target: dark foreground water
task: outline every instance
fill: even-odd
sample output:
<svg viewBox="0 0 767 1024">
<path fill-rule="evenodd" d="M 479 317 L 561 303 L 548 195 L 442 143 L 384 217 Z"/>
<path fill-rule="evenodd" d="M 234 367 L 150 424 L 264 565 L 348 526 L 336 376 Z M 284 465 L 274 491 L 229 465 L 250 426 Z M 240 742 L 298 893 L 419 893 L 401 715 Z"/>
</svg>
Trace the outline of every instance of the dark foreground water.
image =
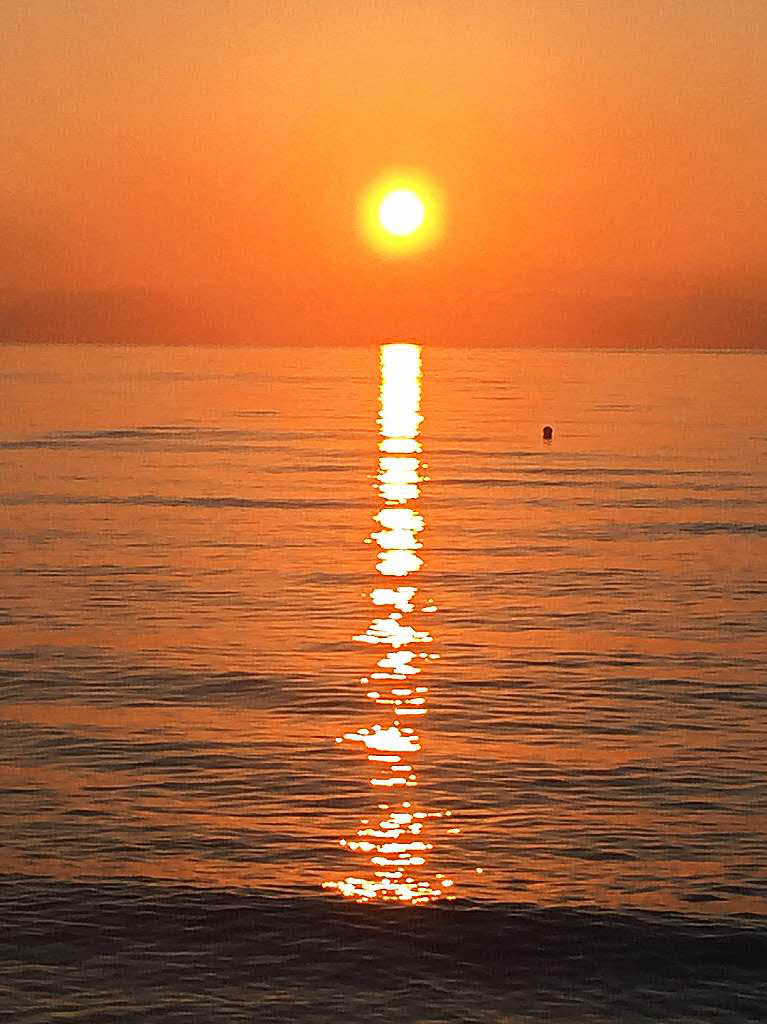
<svg viewBox="0 0 767 1024">
<path fill-rule="evenodd" d="M 456 902 L 404 909 L 375 908 L 305 896 L 269 896 L 254 891 L 151 886 L 130 879 L 118 884 L 67 884 L 41 880 L 9 879 L 0 885 L 0 908 L 4 923 L 0 990 L 10 994 L 13 1021 L 337 1021 L 595 1021 L 763 1021 L 767 998 L 767 934 L 755 921 L 710 923 L 674 915 Z"/>
<path fill-rule="evenodd" d="M 400 345 L 368 350 L 123 350 L 81 347 L 0 348 L 0 1017 L 13 1021 L 510 1021 L 545 1020 L 761 1021 L 767 1018 L 767 599 L 767 432 L 763 420 L 767 356 L 754 354 L 440 351 Z"/>
</svg>

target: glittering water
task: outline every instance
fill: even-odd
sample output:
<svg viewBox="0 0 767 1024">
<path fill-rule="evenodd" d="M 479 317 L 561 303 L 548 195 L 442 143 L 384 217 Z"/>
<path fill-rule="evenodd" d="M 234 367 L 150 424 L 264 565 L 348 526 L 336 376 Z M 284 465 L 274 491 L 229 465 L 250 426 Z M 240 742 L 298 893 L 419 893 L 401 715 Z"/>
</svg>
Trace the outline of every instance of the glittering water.
<svg viewBox="0 0 767 1024">
<path fill-rule="evenodd" d="M 16 1020 L 370 1020 L 762 1020 L 767 902 L 767 600 L 767 437 L 762 410 L 767 368 L 765 354 L 463 351 L 396 345 L 359 350 L 177 350 L 68 347 L 0 349 L 0 847 L 3 984 Z"/>
</svg>

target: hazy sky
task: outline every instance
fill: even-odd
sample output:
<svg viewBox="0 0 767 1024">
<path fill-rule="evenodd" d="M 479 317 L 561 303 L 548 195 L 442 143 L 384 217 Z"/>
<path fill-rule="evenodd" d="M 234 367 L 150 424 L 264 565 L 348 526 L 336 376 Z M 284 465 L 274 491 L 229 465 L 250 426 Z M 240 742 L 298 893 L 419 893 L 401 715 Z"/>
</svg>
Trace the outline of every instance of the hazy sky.
<svg viewBox="0 0 767 1024">
<path fill-rule="evenodd" d="M 0 175 L 0 338 L 181 341 L 376 342 L 400 335 L 430 342 L 767 345 L 767 4 L 762 0 L 505 0 L 403 0 L 399 2 L 297 0 L 5 0 L 0 7 Z M 443 189 L 448 206 L 442 244 L 417 258 L 385 262 L 363 243 L 357 227 L 357 199 L 368 182 L 393 164 L 427 172 Z"/>
</svg>

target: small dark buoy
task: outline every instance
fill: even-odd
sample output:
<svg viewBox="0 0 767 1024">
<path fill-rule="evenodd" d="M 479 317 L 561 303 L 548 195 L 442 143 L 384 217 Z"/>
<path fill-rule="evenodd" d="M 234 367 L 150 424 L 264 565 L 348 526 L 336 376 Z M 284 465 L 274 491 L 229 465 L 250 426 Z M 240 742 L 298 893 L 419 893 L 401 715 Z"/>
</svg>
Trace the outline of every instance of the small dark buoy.
<svg viewBox="0 0 767 1024">
<path fill-rule="evenodd" d="M 543 427 L 543 440 L 551 440 L 553 436 L 553 428 L 547 425 Z"/>
</svg>

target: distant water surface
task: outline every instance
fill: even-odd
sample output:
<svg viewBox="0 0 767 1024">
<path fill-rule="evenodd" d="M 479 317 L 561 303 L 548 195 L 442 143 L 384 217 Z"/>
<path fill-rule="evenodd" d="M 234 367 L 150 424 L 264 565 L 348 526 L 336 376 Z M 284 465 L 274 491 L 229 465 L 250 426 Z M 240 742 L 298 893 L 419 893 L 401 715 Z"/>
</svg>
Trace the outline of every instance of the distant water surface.
<svg viewBox="0 0 767 1024">
<path fill-rule="evenodd" d="M 394 1019 L 406 1021 L 641 1020 L 763 1020 L 767 911 L 767 428 L 764 417 L 766 353 L 460 350 L 394 345 L 365 349 L 180 349 L 10 346 L 0 349 L 0 902 L 7 929 L 0 974 L 17 1021 Z"/>
</svg>

